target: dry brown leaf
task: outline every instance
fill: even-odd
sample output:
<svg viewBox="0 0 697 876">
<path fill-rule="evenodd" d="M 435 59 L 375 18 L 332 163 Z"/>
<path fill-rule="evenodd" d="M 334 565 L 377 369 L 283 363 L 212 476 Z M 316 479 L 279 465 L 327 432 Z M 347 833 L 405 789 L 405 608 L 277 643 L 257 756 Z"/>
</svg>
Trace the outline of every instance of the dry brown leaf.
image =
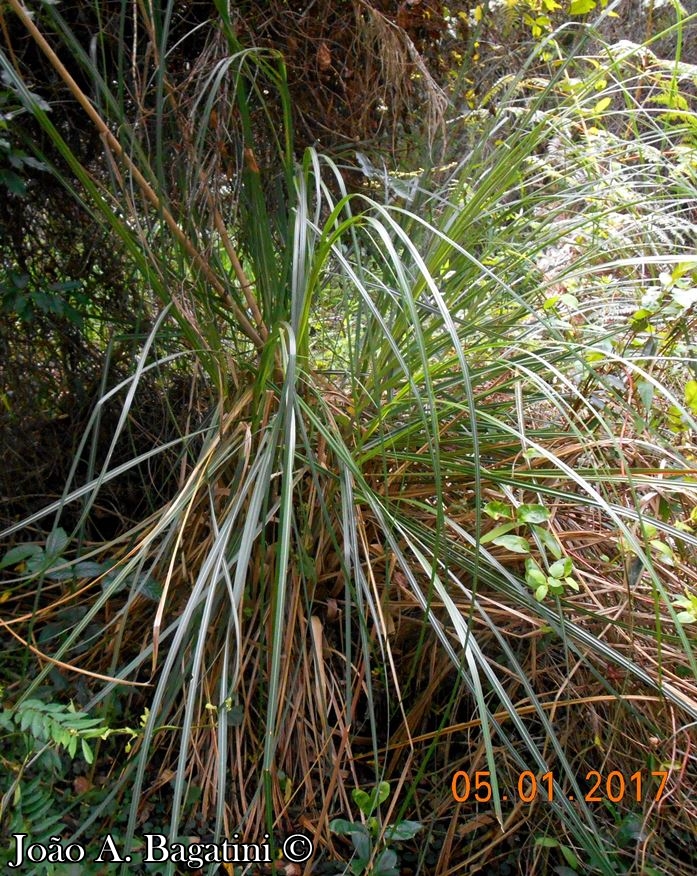
<svg viewBox="0 0 697 876">
<path fill-rule="evenodd" d="M 92 784 L 89 779 L 85 776 L 79 776 L 74 779 L 73 784 L 73 788 L 75 793 L 79 795 L 86 793 L 92 788 Z"/>
<path fill-rule="evenodd" d="M 244 150 L 245 163 L 247 168 L 250 172 L 259 174 L 260 170 L 255 157 L 254 153 L 252 149 L 247 146 Z"/>
<path fill-rule="evenodd" d="M 317 52 L 317 61 L 319 69 L 324 72 L 330 68 L 332 64 L 331 52 L 328 46 L 325 42 L 321 42 L 318 47 Z"/>
<path fill-rule="evenodd" d="M 331 623 L 335 621 L 339 614 L 338 604 L 335 598 L 331 597 L 327 599 L 327 621 Z"/>
</svg>

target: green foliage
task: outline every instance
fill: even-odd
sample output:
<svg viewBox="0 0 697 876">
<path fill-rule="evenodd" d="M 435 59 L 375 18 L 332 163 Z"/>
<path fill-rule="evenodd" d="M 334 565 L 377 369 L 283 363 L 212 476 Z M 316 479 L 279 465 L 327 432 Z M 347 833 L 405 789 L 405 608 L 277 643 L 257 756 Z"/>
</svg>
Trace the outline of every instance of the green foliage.
<svg viewBox="0 0 697 876">
<path fill-rule="evenodd" d="M 629 535 L 620 538 L 620 546 L 625 554 L 637 556 L 642 552 L 642 542 L 648 546 L 651 556 L 657 561 L 667 566 L 671 567 L 675 565 L 675 554 L 671 545 L 659 537 L 659 529 L 652 523 L 643 521 L 637 529 L 636 538 Z"/>
<path fill-rule="evenodd" d="M 552 837 L 537 837 L 535 841 L 536 846 L 543 848 L 547 848 L 558 849 L 562 856 L 568 868 L 573 872 L 578 872 L 580 864 L 578 857 L 571 848 Z M 565 871 L 561 868 L 556 868 L 558 873 L 562 873 Z"/>
<path fill-rule="evenodd" d="M 10 792 L 6 792 L 5 787 L 0 788 L 5 793 L 0 808 L 0 820 L 3 824 L 5 836 L 22 833 L 30 837 L 32 842 L 47 844 L 50 838 L 63 830 L 63 812 L 56 808 L 56 791 L 54 778 L 48 770 L 29 780 L 18 782 Z M 24 871 L 28 874 L 45 874 L 51 876 L 58 873 L 57 868 L 51 865 L 45 866 L 27 864 Z M 9 872 L 8 862 L 15 860 L 15 856 L 9 848 L 0 848 L 0 864 Z"/>
<path fill-rule="evenodd" d="M 58 527 L 49 534 L 44 544 L 29 542 L 19 544 L 7 551 L 0 561 L 0 570 L 10 567 L 22 566 L 31 574 L 45 574 L 49 577 L 60 574 L 59 570 L 63 564 L 62 555 L 69 543 L 68 535 L 62 527 Z M 88 573 L 93 572 L 90 566 Z"/>
<path fill-rule="evenodd" d="M 501 3 L 491 4 L 485 2 L 476 6 L 473 14 L 474 22 L 478 23 L 482 21 L 495 20 L 503 15 L 512 21 L 516 19 L 528 29 L 533 40 L 540 41 L 546 38 L 554 28 L 569 20 L 584 16 L 591 12 L 603 9 L 607 6 L 608 0 L 548 0 L 505 0 Z"/>
<path fill-rule="evenodd" d="M 498 500 L 485 504 L 483 512 L 496 521 L 502 518 L 508 518 L 508 522 L 499 525 L 482 536 L 481 542 L 494 544 L 514 553 L 529 554 L 532 549 L 530 538 L 534 539 L 543 553 L 547 551 L 551 554 L 554 560 L 549 566 L 547 575 L 543 572 L 537 560 L 528 555 L 525 562 L 525 580 L 535 593 L 535 598 L 539 601 L 544 600 L 548 594 L 559 596 L 563 594 L 565 587 L 577 592 L 579 588 L 578 582 L 573 578 L 573 561 L 568 557 L 562 557 L 562 549 L 554 533 L 542 525 L 550 520 L 550 511 L 542 504 L 522 504 L 514 508 Z M 529 529 L 530 537 L 510 533 L 521 528 Z"/>
<path fill-rule="evenodd" d="M 686 589 L 684 595 L 673 602 L 673 606 L 682 610 L 677 613 L 676 620 L 681 623 L 693 623 L 697 622 L 697 596 Z"/>
<path fill-rule="evenodd" d="M 11 720 L 23 732 L 29 732 L 38 743 L 52 742 L 66 751 L 70 758 L 76 758 L 79 744 L 81 755 L 87 763 L 92 763 L 94 758 L 88 739 L 106 739 L 109 731 L 100 718 L 92 718 L 87 714 L 76 709 L 72 703 L 66 707 L 57 703 L 46 703 L 33 699 L 23 700 L 13 711 L 4 710 L 0 720 L 0 726 L 7 730 L 11 730 Z"/>
<path fill-rule="evenodd" d="M 352 797 L 365 819 L 365 823 L 336 819 L 331 821 L 330 830 L 337 835 L 350 837 L 356 857 L 349 863 L 347 872 L 359 876 L 363 874 L 374 874 L 374 876 L 399 876 L 398 855 L 390 846 L 396 842 L 403 842 L 413 839 L 424 826 L 419 822 L 405 820 L 383 828 L 374 813 L 381 803 L 388 801 L 391 786 L 384 780 L 369 793 L 359 788 L 353 790 Z"/>
<path fill-rule="evenodd" d="M 561 596 L 567 587 L 576 593 L 579 589 L 579 584 L 572 576 L 574 571 L 572 560 L 567 556 L 551 564 L 548 569 L 548 575 L 544 573 L 537 562 L 532 558 L 526 558 L 526 580 L 535 593 L 535 598 L 539 601 L 544 600 L 548 594 L 555 596 Z"/>
<path fill-rule="evenodd" d="M 0 185 L 11 195 L 23 197 L 27 193 L 26 178 L 28 171 L 41 171 L 46 170 L 46 165 L 13 144 L 12 129 L 12 121 L 19 114 L 25 112 L 14 92 L 6 87 L 7 81 L 6 77 L 2 76 L 0 88 Z"/>
<path fill-rule="evenodd" d="M 89 301 L 80 291 L 82 284 L 80 280 L 49 283 L 42 289 L 31 289 L 29 274 L 10 270 L 6 280 L 0 282 L 0 309 L 3 313 L 14 315 L 26 323 L 30 323 L 40 314 L 48 315 L 58 318 L 64 318 L 78 327 L 83 324 L 83 315 L 78 307 L 84 308 Z"/>
<path fill-rule="evenodd" d="M 25 699 L 12 708 L 5 704 L 0 713 L 0 737 L 4 745 L 0 759 L 0 822 L 5 836 L 21 833 L 27 834 L 27 843 L 37 843 L 47 846 L 57 838 L 63 838 L 70 829 L 65 813 L 82 805 L 109 804 L 111 800 L 110 787 L 94 788 L 86 776 L 82 775 L 82 785 L 88 790 L 79 790 L 74 784 L 75 772 L 95 764 L 96 745 L 118 735 L 127 736 L 126 753 L 135 740 L 141 737 L 148 715 L 141 716 L 139 728 L 109 728 L 102 718 L 94 717 L 70 704 L 66 705 L 50 701 L 50 691 L 46 691 L 43 699 Z M 57 864 L 46 861 L 34 864 L 27 860 L 24 872 L 38 876 L 63 876 L 68 872 L 77 872 L 78 865 Z M 102 864 L 91 865 L 89 855 L 79 866 L 79 872 L 99 874 L 104 869 Z M 121 818 L 115 818 L 111 830 L 117 848 L 122 845 Z M 4 866 L 15 858 L 15 850 L 9 847 L 0 848 L 0 864 Z M 93 852 L 95 848 L 89 836 L 82 840 Z M 137 864 L 143 855 L 134 851 L 132 863 Z M 148 872 L 161 872 L 155 868 Z"/>
<path fill-rule="evenodd" d="M 101 562 L 79 558 L 72 560 L 65 556 L 71 539 L 62 527 L 57 527 L 47 537 L 43 544 L 36 542 L 23 542 L 10 549 L 0 560 L 0 571 L 7 568 L 13 568 L 29 580 L 37 578 L 45 578 L 51 581 L 74 581 L 78 579 L 99 578 L 102 589 L 112 597 L 127 587 L 153 601 L 158 601 L 162 593 L 162 586 L 153 576 L 143 571 L 139 572 L 124 573 L 117 562 L 108 559 Z"/>
<path fill-rule="evenodd" d="M 100 718 L 91 718 L 72 704 L 66 705 L 28 698 L 13 708 L 4 705 L 0 714 L 0 737 L 3 742 L 0 811 L 0 819 L 5 837 L 19 832 L 26 834 L 32 843 L 47 844 L 52 837 L 59 836 L 65 831 L 65 806 L 57 806 L 59 783 L 65 783 L 66 771 L 61 753 L 71 760 L 81 760 L 88 764 L 93 762 L 95 753 L 89 741 L 106 738 L 109 732 Z M 60 873 L 60 868 L 48 863 L 36 864 L 27 863 L 25 872 L 50 875 Z M 5 866 L 14 859 L 13 849 L 3 847 L 0 851 L 0 862 Z"/>
</svg>

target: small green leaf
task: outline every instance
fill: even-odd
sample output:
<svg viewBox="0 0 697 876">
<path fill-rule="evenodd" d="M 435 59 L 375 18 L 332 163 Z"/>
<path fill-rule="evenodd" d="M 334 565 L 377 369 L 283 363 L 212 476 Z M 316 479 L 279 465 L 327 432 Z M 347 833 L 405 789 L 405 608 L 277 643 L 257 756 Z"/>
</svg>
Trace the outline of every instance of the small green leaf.
<svg viewBox="0 0 697 876">
<path fill-rule="evenodd" d="M 693 623 L 697 621 L 697 616 L 690 611 L 684 611 L 677 613 L 676 618 L 681 624 Z"/>
<path fill-rule="evenodd" d="M 355 832 L 365 831 L 364 825 L 343 819 L 333 819 L 329 825 L 330 831 L 338 835 L 349 835 Z"/>
<path fill-rule="evenodd" d="M 17 545 L 6 553 L 0 562 L 0 570 L 13 566 L 18 565 L 25 560 L 33 556 L 39 555 L 43 555 L 43 550 L 38 544 L 32 543 L 25 543 Z"/>
<path fill-rule="evenodd" d="M 693 620 L 697 619 L 697 596 L 692 594 L 687 590 L 685 590 L 685 595 L 679 598 L 672 603 L 675 608 L 679 607 L 684 608 Z M 683 620 L 682 622 L 691 622 Z"/>
<path fill-rule="evenodd" d="M 523 457 L 527 460 L 539 459 L 544 458 L 544 455 L 534 448 L 528 448 L 522 453 Z"/>
<path fill-rule="evenodd" d="M 650 320 L 654 315 L 653 311 L 643 308 L 639 308 L 631 317 L 631 328 L 635 331 L 644 331 L 650 324 Z"/>
<path fill-rule="evenodd" d="M 68 746 L 71 737 L 67 730 L 59 727 L 54 733 L 53 737 L 56 742 L 64 747 Z"/>
<path fill-rule="evenodd" d="M 559 841 L 554 838 L 550 837 L 536 837 L 535 841 L 535 845 L 545 848 L 555 848 L 559 847 Z"/>
<path fill-rule="evenodd" d="M 684 431 L 686 423 L 681 410 L 676 405 L 671 405 L 668 407 L 667 418 L 667 423 L 668 427 L 672 432 L 677 433 Z"/>
<path fill-rule="evenodd" d="M 19 718 L 20 731 L 26 731 L 31 724 L 33 717 L 33 713 L 27 708 L 25 703 L 25 707 L 15 719 Z"/>
<path fill-rule="evenodd" d="M 579 302 L 578 298 L 574 295 L 570 293 L 565 293 L 560 296 L 561 302 L 566 305 L 569 309 L 573 310 L 577 310 L 579 307 Z"/>
<path fill-rule="evenodd" d="M 359 788 L 353 790 L 352 795 L 354 801 L 361 811 L 366 817 L 371 815 L 376 807 L 386 800 L 390 792 L 390 786 L 388 782 L 382 782 L 369 794 Z"/>
<path fill-rule="evenodd" d="M 59 559 L 57 565 L 51 567 L 44 572 L 47 578 L 53 581 L 63 581 L 75 579 L 75 571 L 74 567 Z"/>
<path fill-rule="evenodd" d="M 371 841 L 369 835 L 364 829 L 360 831 L 353 831 L 351 834 L 351 840 L 358 857 L 366 861 L 370 858 L 372 850 Z"/>
<path fill-rule="evenodd" d="M 231 707 L 228 714 L 228 722 L 230 726 L 238 727 L 243 725 L 245 714 L 244 709 L 239 703 Z"/>
<path fill-rule="evenodd" d="M 154 602 L 159 602 L 162 595 L 162 587 L 159 582 L 149 575 L 142 575 L 138 580 L 137 590 L 144 596 Z"/>
<path fill-rule="evenodd" d="M 526 570 L 526 581 L 535 590 L 539 587 L 546 584 L 547 578 L 536 563 Z"/>
<path fill-rule="evenodd" d="M 393 841 L 406 841 L 411 839 L 424 827 L 420 822 L 405 820 L 389 828 L 386 832 L 386 838 L 388 842 Z"/>
<path fill-rule="evenodd" d="M 38 740 L 46 740 L 48 733 L 52 728 L 52 725 L 48 721 L 45 725 L 45 716 L 38 712 L 32 712 L 31 729 L 31 734 Z"/>
<path fill-rule="evenodd" d="M 539 602 L 544 600 L 548 593 L 548 586 L 546 583 L 541 585 L 536 589 L 535 594 L 535 599 Z"/>
<path fill-rule="evenodd" d="M 523 537 L 512 535 L 503 535 L 493 540 L 494 544 L 516 553 L 529 553 L 530 549 L 529 542 Z"/>
<path fill-rule="evenodd" d="M 5 169 L 0 169 L 0 184 L 4 185 L 10 193 L 21 197 L 26 194 L 26 186 L 23 180 L 16 174 L 13 171 Z"/>
<path fill-rule="evenodd" d="M 577 871 L 579 866 L 579 862 L 578 858 L 575 854 L 572 849 L 565 845 L 561 844 L 559 846 L 561 852 L 567 863 L 572 869 L 572 870 Z"/>
<path fill-rule="evenodd" d="M 372 804 L 371 795 L 370 795 L 361 789 L 354 789 L 352 793 L 353 800 L 364 815 L 369 815 L 372 810 Z"/>
<path fill-rule="evenodd" d="M 28 558 L 26 565 L 27 572 L 34 574 L 42 572 L 50 561 L 42 550 Z"/>
<path fill-rule="evenodd" d="M 397 855 L 392 849 L 385 849 L 380 853 L 375 862 L 373 873 L 377 876 L 399 876 L 399 871 L 397 868 Z"/>
<path fill-rule="evenodd" d="M 384 802 L 388 799 L 391 790 L 389 782 L 385 781 L 381 781 L 377 789 L 377 801 L 378 805 Z"/>
<path fill-rule="evenodd" d="M 498 526 L 483 535 L 480 540 L 481 545 L 493 541 L 500 536 L 517 528 L 518 524 L 514 522 L 509 522 Z"/>
<path fill-rule="evenodd" d="M 674 555 L 673 551 L 668 544 L 658 539 L 653 539 L 649 542 L 660 556 L 661 560 L 667 565 L 674 566 Z"/>
<path fill-rule="evenodd" d="M 45 553 L 46 551 L 47 556 L 56 557 L 62 553 L 68 544 L 69 539 L 64 529 L 60 527 L 58 527 L 49 534 L 46 540 Z"/>
<path fill-rule="evenodd" d="M 612 99 L 609 97 L 605 97 L 597 102 L 593 110 L 593 113 L 598 115 L 602 113 L 606 109 L 610 106 Z"/>
<path fill-rule="evenodd" d="M 681 288 L 683 287 L 675 287 L 671 290 L 671 294 L 675 302 L 682 307 L 686 309 L 697 303 L 697 287 Z"/>
<path fill-rule="evenodd" d="M 488 516 L 497 521 L 502 517 L 509 519 L 513 517 L 511 508 L 505 503 L 501 501 L 490 501 L 484 506 L 483 510 Z"/>
<path fill-rule="evenodd" d="M 79 561 L 74 568 L 75 577 L 80 578 L 90 578 L 99 576 L 109 568 L 107 565 L 91 561 Z"/>
<path fill-rule="evenodd" d="M 552 577 L 560 579 L 570 575 L 573 569 L 573 564 L 570 558 L 566 557 L 552 564 L 549 569 L 549 573 Z"/>
<path fill-rule="evenodd" d="M 532 529 L 535 534 L 540 540 L 544 546 L 552 555 L 556 559 L 561 558 L 562 552 L 561 546 L 555 535 L 545 528 L 536 525 L 532 525 Z"/>
<path fill-rule="evenodd" d="M 654 395 L 654 385 L 645 380 L 638 380 L 636 383 L 637 390 L 645 410 L 650 411 L 652 406 Z"/>
<path fill-rule="evenodd" d="M 521 522 L 532 524 L 539 524 L 548 521 L 551 513 L 542 505 L 530 504 L 523 504 L 516 511 L 517 518 Z"/>
<path fill-rule="evenodd" d="M 656 537 L 658 531 L 655 525 L 648 522 L 644 521 L 641 526 L 642 532 L 645 537 L 650 540 Z"/>
</svg>

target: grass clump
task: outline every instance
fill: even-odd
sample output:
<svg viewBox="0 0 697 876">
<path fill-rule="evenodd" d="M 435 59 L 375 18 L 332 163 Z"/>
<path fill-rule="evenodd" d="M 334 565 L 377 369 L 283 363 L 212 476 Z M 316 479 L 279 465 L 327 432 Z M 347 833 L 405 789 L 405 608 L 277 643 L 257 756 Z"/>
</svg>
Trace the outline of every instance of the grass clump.
<svg viewBox="0 0 697 876">
<path fill-rule="evenodd" d="M 688 100 L 677 116 L 638 96 L 649 80 L 655 96 L 679 87 L 674 71 L 613 50 L 553 65 L 546 79 L 517 79 L 492 114 L 467 116 L 469 147 L 456 166 L 425 173 L 407 185 L 397 176 L 350 189 L 336 164 L 312 148 L 296 158 L 284 68 L 272 53 L 246 50 L 223 6 L 186 84 L 169 87 L 166 32 L 147 28 L 160 67 L 136 97 L 117 90 L 52 7 L 53 45 L 25 18 L 24 25 L 106 144 L 102 167 L 86 167 L 8 56 L 1 55 L 6 81 L 59 154 L 52 171 L 116 237 L 143 287 L 149 327 L 128 375 L 101 389 L 60 498 L 5 529 L 5 732 L 10 740 L 4 802 L 34 794 L 38 774 L 71 804 L 52 832 L 89 844 L 110 831 L 137 856 L 143 832 L 210 838 L 269 836 L 275 849 L 293 831 L 310 836 L 323 872 L 508 872 L 688 873 L 695 767 L 688 740 L 697 712 L 692 601 L 695 591 L 694 375 L 695 181 L 693 113 Z M 124 510 L 112 539 L 97 538 L 92 527 L 106 486 L 147 472 L 166 453 L 168 478 L 150 488 L 151 511 L 132 517 Z M 143 390 L 156 384 L 164 395 L 184 375 L 191 383 L 183 417 L 172 411 L 165 440 L 126 453 Z M 214 174 L 211 117 L 225 106 L 240 158 L 232 182 Z M 19 719 L 38 699 L 65 703 L 60 718 Z M 100 100 L 90 100 L 61 58 L 91 73 Z M 262 82 L 274 82 L 283 123 L 266 117 Z M 273 172 L 260 168 L 259 130 L 266 131 Z M 82 740 L 66 753 L 45 722 Z M 42 801 L 22 815 L 28 833 L 39 830 Z M 176 142 L 183 158 L 169 167 L 166 148 Z M 100 423 L 112 411 L 107 439 Z"/>
</svg>

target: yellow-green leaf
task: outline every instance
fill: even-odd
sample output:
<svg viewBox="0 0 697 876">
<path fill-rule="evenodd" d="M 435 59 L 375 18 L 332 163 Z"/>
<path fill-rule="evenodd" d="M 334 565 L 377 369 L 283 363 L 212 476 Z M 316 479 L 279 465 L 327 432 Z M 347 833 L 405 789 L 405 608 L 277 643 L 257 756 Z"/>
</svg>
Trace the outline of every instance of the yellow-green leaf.
<svg viewBox="0 0 697 876">
<path fill-rule="evenodd" d="M 697 380 L 689 380 L 685 386 L 685 401 L 692 413 L 697 414 Z"/>
<path fill-rule="evenodd" d="M 569 8 L 569 15 L 582 15 L 596 8 L 596 0 L 571 0 Z"/>
</svg>

